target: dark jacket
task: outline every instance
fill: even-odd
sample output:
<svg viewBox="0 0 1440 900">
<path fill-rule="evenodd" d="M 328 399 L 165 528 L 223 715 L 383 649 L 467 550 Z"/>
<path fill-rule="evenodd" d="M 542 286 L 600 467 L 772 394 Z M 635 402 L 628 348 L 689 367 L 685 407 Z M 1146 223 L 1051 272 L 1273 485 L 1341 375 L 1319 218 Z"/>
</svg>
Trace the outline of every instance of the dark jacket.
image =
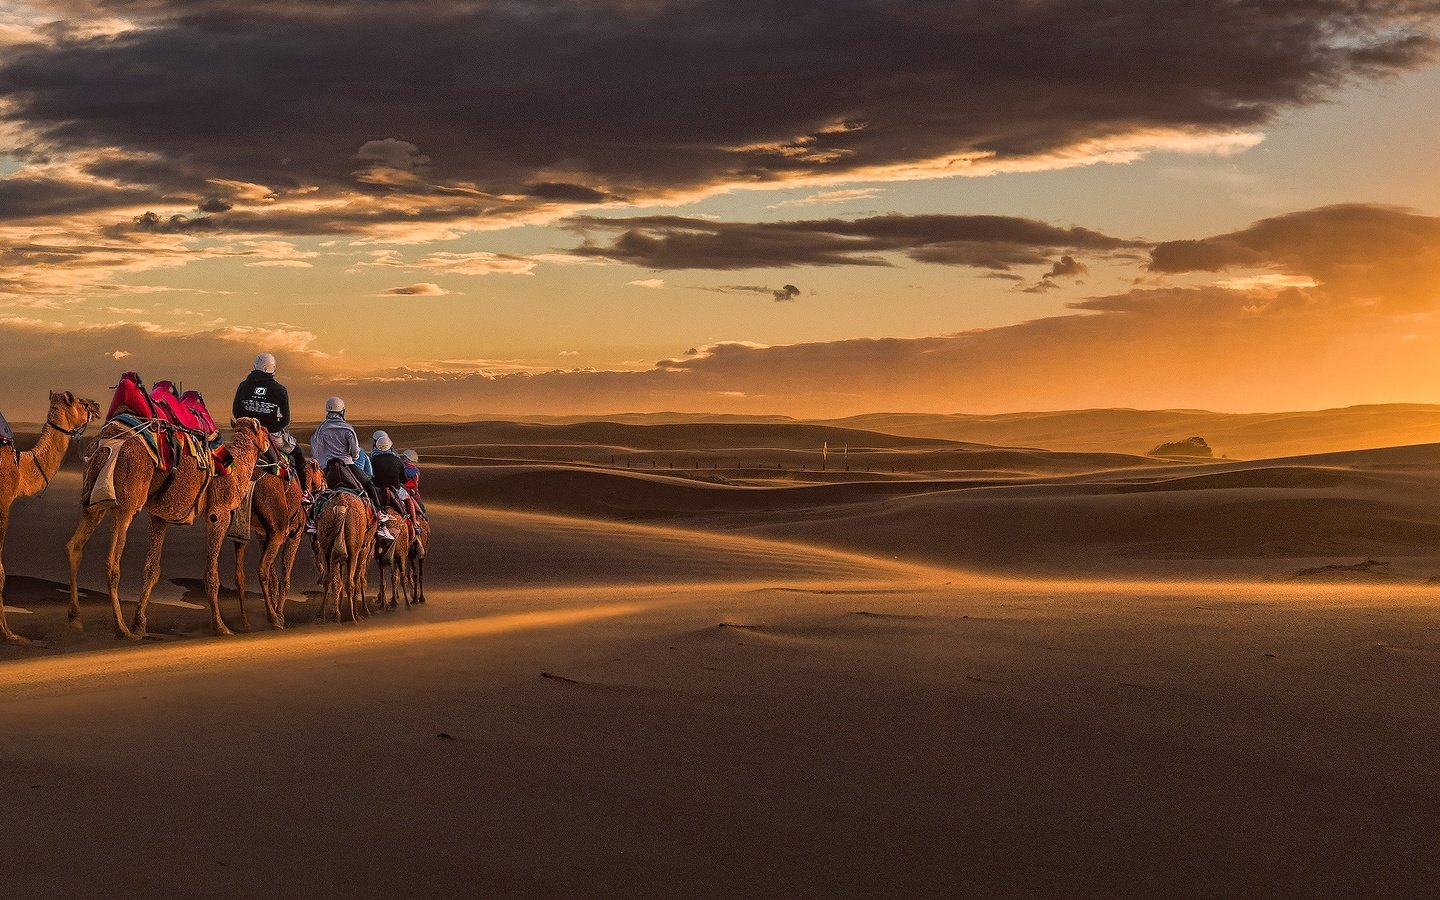
<svg viewBox="0 0 1440 900">
<path fill-rule="evenodd" d="M 287 389 L 276 380 L 273 374 L 253 370 L 237 389 L 232 408 L 232 417 L 252 417 L 260 421 L 270 433 L 283 431 L 290 422 L 290 409 Z"/>
<path fill-rule="evenodd" d="M 405 483 L 404 460 L 392 451 L 375 451 L 370 454 L 371 463 L 373 468 L 373 480 L 376 485 L 382 487 L 401 487 Z"/>
</svg>

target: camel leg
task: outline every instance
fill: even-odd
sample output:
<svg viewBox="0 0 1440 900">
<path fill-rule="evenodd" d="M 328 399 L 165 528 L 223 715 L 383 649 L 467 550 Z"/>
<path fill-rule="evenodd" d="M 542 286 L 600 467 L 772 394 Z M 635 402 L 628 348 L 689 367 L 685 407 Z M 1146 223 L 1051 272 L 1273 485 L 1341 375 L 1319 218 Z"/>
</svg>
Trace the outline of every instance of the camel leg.
<svg viewBox="0 0 1440 900">
<path fill-rule="evenodd" d="M 137 638 L 125 623 L 119 595 L 120 590 L 121 562 L 128 530 L 137 512 L 122 509 L 118 504 L 111 508 L 111 537 L 106 568 L 107 584 L 112 606 L 116 637 L 130 639 Z M 146 565 L 148 570 L 150 562 L 148 551 Z"/>
<path fill-rule="evenodd" d="M 76 530 L 66 545 L 67 558 L 69 563 L 70 583 L 70 605 L 68 620 L 71 629 L 78 633 L 83 632 L 78 589 L 78 573 L 83 555 L 84 548 L 104 517 L 106 509 L 92 506 L 84 509 Z"/>
<path fill-rule="evenodd" d="M 352 564 L 347 581 L 346 595 L 348 599 L 349 611 L 352 623 L 360 621 L 356 606 L 357 582 L 356 567 Z M 363 605 L 364 598 L 362 594 L 361 599 Z"/>
<path fill-rule="evenodd" d="M 338 624 L 341 620 L 340 608 L 341 600 L 348 582 L 347 561 L 343 559 L 336 560 L 333 555 L 328 564 L 329 576 L 332 583 L 334 594 L 333 603 L 328 605 L 327 619 Z"/>
<path fill-rule="evenodd" d="M 163 555 L 163 546 L 169 523 L 158 517 L 150 514 L 147 532 L 147 545 L 142 588 L 132 623 L 132 631 L 138 636 L 144 637 L 148 626 L 148 603 L 161 574 L 161 563 Z"/>
<path fill-rule="evenodd" d="M 9 643 L 20 644 L 29 644 L 29 640 L 17 634 L 10 629 L 7 623 L 4 610 L 3 593 L 5 581 L 5 573 L 3 565 L 3 547 L 8 526 L 9 508 L 0 511 L 0 638 Z"/>
<path fill-rule="evenodd" d="M 407 558 L 404 566 L 400 568 L 399 589 L 403 594 L 405 607 L 408 609 L 414 605 L 413 598 L 413 593 L 410 588 L 410 582 L 411 576 L 409 563 Z"/>
<path fill-rule="evenodd" d="M 246 549 L 248 542 L 232 541 L 235 557 L 235 577 L 242 630 L 248 632 L 250 628 L 247 612 L 245 606 L 246 589 L 244 563 Z M 262 567 L 260 577 L 262 593 L 264 589 L 264 572 Z"/>
<path fill-rule="evenodd" d="M 355 574 L 355 590 L 361 608 L 367 619 L 373 611 L 368 599 L 368 589 L 369 563 L 374 554 L 374 546 L 373 542 L 367 542 L 359 555 L 360 564 Z"/>
<path fill-rule="evenodd" d="M 298 532 L 285 539 L 280 556 L 280 569 L 276 602 L 277 628 L 284 628 L 286 624 L 286 611 L 294 564 L 301 542 Z"/>
<path fill-rule="evenodd" d="M 228 511 L 209 515 L 207 519 L 207 558 L 204 582 L 212 615 L 212 624 L 218 634 L 227 636 L 233 633 L 224 622 L 219 607 L 219 589 L 218 560 L 229 526 L 231 515 Z"/>
<path fill-rule="evenodd" d="M 381 610 L 386 609 L 386 588 L 385 584 L 386 578 L 386 567 L 381 560 L 377 560 L 379 572 L 378 596 L 377 601 Z"/>
<path fill-rule="evenodd" d="M 275 596 L 277 588 L 277 580 L 275 574 L 275 561 L 281 549 L 284 537 L 283 533 L 272 535 L 267 532 L 261 554 L 259 566 L 259 577 L 262 593 L 265 599 L 267 619 L 272 628 L 277 627 L 278 616 Z"/>
</svg>

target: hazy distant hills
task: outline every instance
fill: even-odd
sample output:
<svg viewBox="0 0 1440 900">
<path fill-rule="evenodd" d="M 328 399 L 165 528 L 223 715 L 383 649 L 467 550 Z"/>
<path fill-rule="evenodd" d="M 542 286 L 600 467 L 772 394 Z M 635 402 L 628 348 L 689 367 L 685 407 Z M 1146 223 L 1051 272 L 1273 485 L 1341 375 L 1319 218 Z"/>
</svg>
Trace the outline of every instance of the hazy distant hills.
<svg viewBox="0 0 1440 900">
<path fill-rule="evenodd" d="M 807 426 L 796 430 L 778 429 L 768 433 L 771 440 L 785 434 L 782 443 L 764 442 L 768 447 L 823 442 L 877 445 L 874 433 L 974 444 L 1085 452 L 1144 454 L 1159 444 L 1201 435 L 1220 457 L 1257 458 L 1440 442 L 1440 404 L 1383 404 L 1310 411 L 1238 414 L 1186 409 L 1151 410 L 1103 409 L 1011 413 L 992 415 L 910 413 L 875 413 L 828 420 L 800 420 L 789 417 L 678 413 L 628 413 L 600 416 L 555 416 L 503 417 L 507 421 L 531 426 L 516 442 L 533 441 L 543 433 L 556 442 L 634 443 L 621 439 L 601 440 L 590 428 L 567 434 L 566 428 L 536 429 L 532 426 L 572 426 L 600 422 L 628 425 L 686 425 Z M 481 421 L 481 417 L 429 417 L 426 421 Z M 855 431 L 873 433 L 862 438 Z"/>
</svg>

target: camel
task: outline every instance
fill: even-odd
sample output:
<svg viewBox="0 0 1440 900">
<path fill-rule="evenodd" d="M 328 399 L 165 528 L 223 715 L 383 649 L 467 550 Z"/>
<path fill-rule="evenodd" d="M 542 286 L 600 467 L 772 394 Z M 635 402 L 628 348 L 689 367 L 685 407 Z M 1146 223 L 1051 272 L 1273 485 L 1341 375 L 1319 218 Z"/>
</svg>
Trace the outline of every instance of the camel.
<svg viewBox="0 0 1440 900">
<path fill-rule="evenodd" d="M 305 522 L 303 504 L 302 472 L 294 471 L 288 479 L 281 478 L 272 465 L 257 465 L 251 503 L 251 530 L 263 533 L 264 539 L 259 566 L 259 578 L 269 624 L 274 629 L 284 629 L 286 608 L 294 564 Z M 248 541 L 234 540 L 235 572 L 242 628 L 248 632 L 250 626 L 245 605 L 246 587 L 244 562 Z"/>
<path fill-rule="evenodd" d="M 70 571 L 71 602 L 69 616 L 72 629 L 83 632 L 79 602 L 78 573 L 85 545 L 108 512 L 111 519 L 111 537 L 107 565 L 107 580 L 117 638 L 138 639 L 145 636 L 149 598 L 159 578 L 164 538 L 170 524 L 190 524 L 199 512 L 207 523 L 207 565 L 204 581 L 215 631 L 222 635 L 232 635 L 219 610 L 218 558 L 233 510 L 239 505 L 259 455 L 270 440 L 268 434 L 256 419 L 246 417 L 231 421 L 232 438 L 228 446 L 234 464 L 227 475 L 208 475 L 194 458 L 183 455 L 171 472 L 161 472 L 137 434 L 131 436 L 119 447 L 113 473 L 116 501 L 86 507 L 74 534 L 66 545 Z M 132 626 L 125 624 L 119 598 L 121 558 L 129 525 L 142 509 L 150 515 L 143 585 Z M 106 462 L 107 452 L 98 447 L 86 464 L 83 494 L 87 498 Z M 102 441 L 126 436 L 126 425 L 109 423 L 99 437 Z"/>
<path fill-rule="evenodd" d="M 0 449 L 0 639 L 10 643 L 25 644 L 30 642 L 11 630 L 6 621 L 3 603 L 4 580 L 3 548 L 11 506 L 16 499 L 42 493 L 56 474 L 72 439 L 82 434 L 91 420 L 101 416 L 100 408 L 95 401 L 77 397 L 71 392 L 50 392 L 47 417 L 36 443 L 27 451 Z"/>
<path fill-rule="evenodd" d="M 364 595 L 369 556 L 373 553 L 374 527 L 370 512 L 363 500 L 351 494 L 341 493 L 331 498 L 320 513 L 312 545 L 322 588 L 321 605 L 316 620 L 320 622 L 341 622 L 341 600 L 348 601 L 351 620 L 356 621 L 360 612 L 368 616 L 370 611 Z"/>
<path fill-rule="evenodd" d="M 378 609 L 387 609 L 385 588 L 387 568 L 390 574 L 391 594 L 388 608 L 395 609 L 403 595 L 407 609 L 416 602 L 410 589 L 412 576 L 409 567 L 412 558 L 413 532 L 407 520 L 392 511 L 392 517 L 388 527 L 395 538 L 386 550 L 375 554 L 379 572 Z"/>
<path fill-rule="evenodd" d="M 424 564 L 427 556 L 431 533 L 429 521 L 423 516 L 417 516 L 411 542 L 408 570 L 411 577 L 410 592 L 416 604 L 425 604 L 425 597 L 423 579 Z"/>
</svg>

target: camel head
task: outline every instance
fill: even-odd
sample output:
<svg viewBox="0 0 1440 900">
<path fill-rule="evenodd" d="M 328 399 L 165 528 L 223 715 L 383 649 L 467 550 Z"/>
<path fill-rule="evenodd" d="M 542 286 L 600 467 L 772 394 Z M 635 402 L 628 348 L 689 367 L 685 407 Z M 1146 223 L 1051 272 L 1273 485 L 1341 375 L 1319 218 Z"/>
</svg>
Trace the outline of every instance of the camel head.
<svg viewBox="0 0 1440 900">
<path fill-rule="evenodd" d="M 242 443 L 247 444 L 254 449 L 257 455 L 263 453 L 269 442 L 268 433 L 258 420 L 248 417 L 231 420 L 230 425 L 233 435 L 232 444 L 237 446 Z"/>
<path fill-rule="evenodd" d="M 47 421 L 52 426 L 73 434 L 82 430 L 91 421 L 101 417 L 101 411 L 97 401 L 79 397 L 69 391 L 56 392 L 52 391 L 49 395 L 49 409 Z"/>
<path fill-rule="evenodd" d="M 307 461 L 302 477 L 302 485 L 305 490 L 318 493 L 326 488 L 327 484 L 324 471 L 316 460 L 312 458 Z"/>
</svg>

